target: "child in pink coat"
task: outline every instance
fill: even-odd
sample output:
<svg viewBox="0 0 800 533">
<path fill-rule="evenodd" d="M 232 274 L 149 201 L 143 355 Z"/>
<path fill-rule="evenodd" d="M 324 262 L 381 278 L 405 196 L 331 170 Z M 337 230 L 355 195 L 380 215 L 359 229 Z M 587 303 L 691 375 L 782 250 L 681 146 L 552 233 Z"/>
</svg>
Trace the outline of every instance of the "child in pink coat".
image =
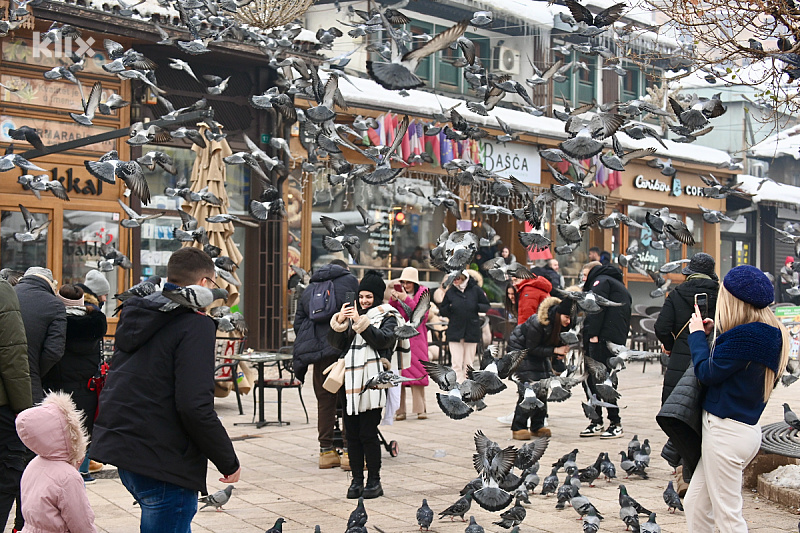
<svg viewBox="0 0 800 533">
<path fill-rule="evenodd" d="M 42 403 L 19 414 L 16 419 L 16 429 L 21 441 L 37 455 L 28 465 L 23 474 L 21 482 L 21 505 L 25 523 L 22 533 L 96 533 L 93 510 L 90 506 L 83 481 L 78 469 L 85 456 L 88 440 L 82 419 L 83 415 L 76 408 L 70 396 L 61 392 L 52 392 L 46 396 Z"/>
</svg>

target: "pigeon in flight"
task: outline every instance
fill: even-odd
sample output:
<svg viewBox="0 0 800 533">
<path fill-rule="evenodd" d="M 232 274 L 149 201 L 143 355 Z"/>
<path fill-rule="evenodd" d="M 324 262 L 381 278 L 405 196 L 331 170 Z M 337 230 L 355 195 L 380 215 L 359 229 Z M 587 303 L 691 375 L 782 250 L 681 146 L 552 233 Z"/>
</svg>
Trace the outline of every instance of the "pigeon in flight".
<svg viewBox="0 0 800 533">
<path fill-rule="evenodd" d="M 118 201 L 123 210 L 129 218 L 127 219 L 123 219 L 120 223 L 123 227 L 131 229 L 132 228 L 137 228 L 141 227 L 141 223 L 147 220 L 158 218 L 166 214 L 165 212 L 157 213 L 158 214 L 142 215 L 137 213 L 120 199 Z"/>
<path fill-rule="evenodd" d="M 186 307 L 193 310 L 198 310 L 203 309 L 209 306 L 218 299 L 227 300 L 228 296 L 228 292 L 224 289 L 218 288 L 209 289 L 200 285 L 190 285 L 185 287 L 181 287 L 170 283 L 166 283 L 161 294 L 172 302 L 163 306 L 159 310 L 166 312 L 170 311 L 180 306 Z"/>
<path fill-rule="evenodd" d="M 39 239 L 46 228 L 50 225 L 51 221 L 49 219 L 41 224 L 38 224 L 33 214 L 21 204 L 19 204 L 20 211 L 24 220 L 25 230 L 24 232 L 15 232 L 13 236 L 16 241 L 21 242 L 33 242 L 39 240 Z"/>
</svg>

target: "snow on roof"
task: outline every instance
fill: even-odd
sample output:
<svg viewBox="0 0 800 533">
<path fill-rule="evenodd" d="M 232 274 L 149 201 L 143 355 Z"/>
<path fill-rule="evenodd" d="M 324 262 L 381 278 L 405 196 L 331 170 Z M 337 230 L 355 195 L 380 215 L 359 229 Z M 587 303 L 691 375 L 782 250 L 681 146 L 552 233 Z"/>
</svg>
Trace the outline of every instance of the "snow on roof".
<svg viewBox="0 0 800 533">
<path fill-rule="evenodd" d="M 800 187 L 777 183 L 772 181 L 767 181 L 762 184 L 764 178 L 743 174 L 736 177 L 737 182 L 741 183 L 740 188 L 744 191 L 754 195 L 750 200 L 754 203 L 758 203 L 764 201 L 786 204 L 800 204 Z"/>
<path fill-rule="evenodd" d="M 408 98 L 401 96 L 399 92 L 386 90 L 370 79 L 350 77 L 352 84 L 340 79 L 339 87 L 346 102 L 350 105 L 356 106 L 360 105 L 398 113 L 405 113 L 419 117 L 428 117 L 459 104 L 457 111 L 470 122 L 477 125 L 499 130 L 495 115 L 507 123 L 512 130 L 553 139 L 567 139 L 563 121 L 548 117 L 535 117 L 525 112 L 506 108 L 496 107 L 487 118 L 467 110 L 463 100 L 417 90 L 410 90 Z M 712 148 L 691 144 L 681 144 L 665 139 L 666 150 L 653 139 L 635 140 L 621 134 L 618 139 L 626 150 L 653 147 L 657 148 L 656 155 L 663 158 L 670 157 L 677 160 L 692 161 L 715 166 L 730 162 L 730 156 L 725 152 Z"/>
<path fill-rule="evenodd" d="M 465 5 L 471 5 L 486 10 L 492 11 L 495 18 L 500 15 L 507 19 L 523 21 L 535 26 L 552 28 L 554 23 L 554 13 L 548 3 L 543 1 L 517 0 L 462 0 L 454 3 Z"/>
<path fill-rule="evenodd" d="M 751 147 L 749 152 L 753 157 L 765 159 L 771 159 L 786 156 L 792 157 L 797 160 L 800 159 L 800 124 L 780 132 L 767 138 L 761 142 Z"/>
</svg>

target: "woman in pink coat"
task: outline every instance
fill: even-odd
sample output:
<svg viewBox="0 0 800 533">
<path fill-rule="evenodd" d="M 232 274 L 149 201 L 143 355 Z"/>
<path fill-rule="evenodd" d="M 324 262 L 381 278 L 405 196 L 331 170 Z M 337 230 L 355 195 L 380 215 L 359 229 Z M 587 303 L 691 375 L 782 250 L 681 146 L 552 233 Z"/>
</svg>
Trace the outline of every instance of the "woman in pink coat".
<svg viewBox="0 0 800 533">
<path fill-rule="evenodd" d="M 93 511 L 89 503 L 83 480 L 78 470 L 85 456 L 88 440 L 82 421 L 82 412 L 78 411 L 69 395 L 62 392 L 52 392 L 46 396 L 42 403 L 19 414 L 16 419 L 16 427 L 20 440 L 37 455 L 27 466 L 21 479 L 21 505 L 25 522 L 22 533 L 96 533 Z"/>
<path fill-rule="evenodd" d="M 411 389 L 412 401 L 412 411 L 417 414 L 417 419 L 427 419 L 424 392 L 428 382 L 427 374 L 420 361 L 428 361 L 427 324 L 427 313 L 417 329 L 421 333 L 410 339 L 411 365 L 401 371 L 401 376 L 409 378 L 416 378 L 416 381 L 404 382 L 401 391 L 400 405 L 396 413 L 396 420 L 405 420 L 406 416 L 405 400 L 407 387 Z M 396 308 L 407 321 L 410 317 L 399 302 L 401 300 L 413 311 L 416 307 L 422 294 L 429 289 L 419 284 L 419 278 L 417 269 L 413 267 L 405 267 L 391 292 L 390 305 Z"/>
</svg>

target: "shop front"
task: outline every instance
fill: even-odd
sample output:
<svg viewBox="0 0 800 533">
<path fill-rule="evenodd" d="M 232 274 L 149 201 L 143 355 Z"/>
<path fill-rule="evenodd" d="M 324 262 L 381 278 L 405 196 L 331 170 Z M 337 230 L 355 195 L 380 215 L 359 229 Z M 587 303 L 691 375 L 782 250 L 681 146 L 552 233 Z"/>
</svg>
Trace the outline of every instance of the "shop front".
<svg viewBox="0 0 800 533">
<path fill-rule="evenodd" d="M 617 230 L 603 234 L 602 246 L 611 252 L 614 259 L 634 242 L 638 243 L 640 261 L 646 270 L 658 270 L 661 265 L 668 262 L 691 257 L 698 252 L 708 253 L 717 259 L 717 273 L 720 271 L 721 230 L 719 224 L 711 224 L 704 221 L 699 205 L 709 209 L 725 211 L 725 201 L 703 196 L 703 184 L 699 176 L 708 170 L 675 162 L 678 172 L 672 177 L 663 176 L 659 170 L 638 162 L 630 163 L 622 176 L 621 186 L 609 194 L 609 204 L 644 227 L 643 228 L 622 226 Z M 694 238 L 694 245 L 682 244 L 676 247 L 662 247 L 650 228 L 645 222 L 647 213 L 653 213 L 664 208 L 684 222 Z M 625 281 L 633 297 L 634 302 L 655 306 L 663 304 L 663 298 L 652 299 L 648 294 L 657 287 L 651 279 L 630 269 L 624 269 Z M 674 284 L 682 282 L 684 277 L 678 273 L 667 275 Z M 724 183 L 728 176 L 715 173 L 718 179 Z"/>
<path fill-rule="evenodd" d="M 31 266 L 44 266 L 51 269 L 59 284 L 82 282 L 87 272 L 98 268 L 105 246 L 111 246 L 130 256 L 130 231 L 120 227 L 121 209 L 117 200 L 125 200 L 123 185 L 103 182 L 89 174 L 84 165 L 84 160 L 95 160 L 110 150 L 118 150 L 122 160 L 128 156 L 127 145 L 119 139 L 110 139 L 69 151 L 31 158 L 31 162 L 45 170 L 27 172 L 17 167 L 5 173 L 0 183 L 0 267 L 23 271 Z M 83 88 L 64 80 L 46 81 L 42 74 L 56 66 L 72 64 L 71 60 L 62 54 L 37 54 L 32 32 L 19 30 L 16 35 L 0 40 L 0 50 L 3 66 L 0 81 L 6 88 L 0 90 L 0 147 L 6 148 L 13 144 L 15 153 L 22 154 L 34 148 L 26 142 L 10 139 L 9 130 L 27 126 L 35 129 L 47 147 L 122 128 L 129 124 L 127 112 L 95 117 L 93 128 L 82 126 L 72 121 L 66 112 L 79 110 L 83 91 L 88 92 L 95 82 L 102 83 L 102 100 L 115 93 L 129 99 L 128 87 L 99 67 L 106 61 L 105 49 L 89 50 L 81 77 Z M 60 182 L 70 201 L 59 199 L 50 190 L 38 191 L 26 190 L 17 178 L 26 174 L 45 175 L 47 179 Z M 50 221 L 40 238 L 32 242 L 18 242 L 13 234 L 25 231 L 20 205 L 29 210 L 38 224 Z M 110 284 L 113 294 L 132 284 L 132 272 L 116 268 L 104 273 Z M 116 308 L 112 297 L 104 310 L 110 318 Z M 101 36 L 84 34 L 84 41 L 102 42 Z"/>
</svg>

